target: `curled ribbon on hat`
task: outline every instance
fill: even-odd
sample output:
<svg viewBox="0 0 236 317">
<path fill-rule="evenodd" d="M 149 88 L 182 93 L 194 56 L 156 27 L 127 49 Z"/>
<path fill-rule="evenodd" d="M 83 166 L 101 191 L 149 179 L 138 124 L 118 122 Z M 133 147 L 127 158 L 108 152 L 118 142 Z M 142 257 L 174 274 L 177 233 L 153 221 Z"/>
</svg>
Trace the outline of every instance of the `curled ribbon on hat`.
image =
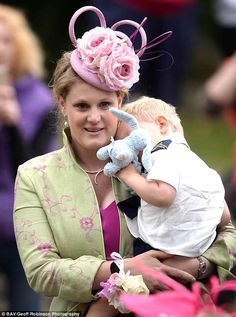
<svg viewBox="0 0 236 317">
<path fill-rule="evenodd" d="M 147 46 L 147 37 L 143 25 L 146 21 L 146 17 L 140 24 L 131 20 L 123 20 L 116 23 L 110 28 L 106 28 L 106 21 L 104 15 L 98 8 L 91 6 L 85 6 L 76 11 L 72 17 L 69 24 L 69 36 L 75 48 L 71 54 L 71 65 L 75 72 L 84 80 L 95 87 L 108 91 L 116 91 L 130 89 L 139 79 L 139 67 L 140 58 L 147 49 L 156 45 L 163 41 L 173 33 L 167 32 L 153 40 Z M 74 28 L 76 21 L 80 15 L 87 11 L 93 11 L 98 17 L 100 25 L 88 31 L 80 38 L 76 39 Z M 116 29 L 125 24 L 131 25 L 136 28 L 135 32 L 130 37 Z M 138 33 L 141 35 L 141 47 L 135 51 L 132 42 Z"/>
</svg>

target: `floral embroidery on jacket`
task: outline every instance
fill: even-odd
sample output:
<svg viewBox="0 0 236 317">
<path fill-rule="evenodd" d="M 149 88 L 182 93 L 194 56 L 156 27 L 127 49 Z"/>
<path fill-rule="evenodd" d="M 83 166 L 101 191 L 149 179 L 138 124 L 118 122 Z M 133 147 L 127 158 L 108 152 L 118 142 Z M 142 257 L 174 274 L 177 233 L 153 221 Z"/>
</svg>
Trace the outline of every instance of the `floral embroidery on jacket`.
<svg viewBox="0 0 236 317">
<path fill-rule="evenodd" d="M 80 225 L 83 230 L 88 231 L 86 230 L 91 230 L 91 228 L 92 228 L 94 224 L 93 223 L 93 219 L 90 217 L 84 217 L 80 219 Z"/>
</svg>

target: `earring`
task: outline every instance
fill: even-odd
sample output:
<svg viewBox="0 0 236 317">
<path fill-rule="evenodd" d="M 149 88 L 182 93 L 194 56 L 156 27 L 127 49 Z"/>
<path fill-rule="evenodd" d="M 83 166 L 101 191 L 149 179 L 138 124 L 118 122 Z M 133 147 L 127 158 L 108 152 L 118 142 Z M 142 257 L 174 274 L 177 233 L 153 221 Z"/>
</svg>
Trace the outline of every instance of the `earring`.
<svg viewBox="0 0 236 317">
<path fill-rule="evenodd" d="M 64 127 L 68 127 L 68 118 L 66 114 L 64 117 Z"/>
</svg>

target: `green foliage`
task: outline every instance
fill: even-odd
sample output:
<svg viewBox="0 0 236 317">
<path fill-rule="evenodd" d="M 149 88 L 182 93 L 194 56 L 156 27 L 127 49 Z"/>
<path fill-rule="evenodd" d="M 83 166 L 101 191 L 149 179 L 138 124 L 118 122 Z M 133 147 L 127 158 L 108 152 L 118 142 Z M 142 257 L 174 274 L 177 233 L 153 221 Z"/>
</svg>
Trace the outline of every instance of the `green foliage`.
<svg viewBox="0 0 236 317">
<path fill-rule="evenodd" d="M 227 124 L 222 117 L 216 118 L 208 118 L 204 116 L 195 114 L 193 115 L 189 112 L 185 110 L 181 115 L 182 121 L 183 126 L 185 131 L 185 136 L 192 150 L 198 154 L 207 164 L 218 171 L 222 176 L 226 174 L 231 168 L 232 160 L 232 147 L 235 140 L 235 135 L 230 129 Z"/>
</svg>

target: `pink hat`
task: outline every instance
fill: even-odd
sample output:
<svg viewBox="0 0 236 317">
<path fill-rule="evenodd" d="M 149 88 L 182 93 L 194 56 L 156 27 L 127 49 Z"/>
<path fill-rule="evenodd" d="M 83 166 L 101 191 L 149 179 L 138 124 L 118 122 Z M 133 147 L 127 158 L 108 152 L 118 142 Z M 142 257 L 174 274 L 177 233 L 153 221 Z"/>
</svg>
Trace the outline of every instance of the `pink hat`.
<svg viewBox="0 0 236 317">
<path fill-rule="evenodd" d="M 101 11 L 95 7 L 91 6 L 85 6 L 76 11 L 72 17 L 69 24 L 69 33 L 71 41 L 76 48 L 72 51 L 71 58 L 71 65 L 75 72 L 84 80 L 95 87 L 108 91 L 117 91 L 131 88 L 139 79 L 139 59 L 146 49 L 151 47 L 163 41 L 173 33 L 168 31 L 161 36 L 161 40 L 147 47 L 147 36 L 142 26 L 146 19 L 140 24 L 131 20 L 123 20 L 116 23 L 110 28 L 107 28 L 105 18 Z M 98 17 L 101 25 L 86 32 L 81 38 L 76 39 L 74 28 L 75 23 L 78 17 L 86 11 L 93 11 Z M 129 24 L 137 29 L 131 37 L 115 29 L 125 24 Z M 135 37 L 138 32 L 141 36 L 141 47 L 135 51 L 131 39 Z M 152 41 L 159 39 L 159 37 Z"/>
</svg>

